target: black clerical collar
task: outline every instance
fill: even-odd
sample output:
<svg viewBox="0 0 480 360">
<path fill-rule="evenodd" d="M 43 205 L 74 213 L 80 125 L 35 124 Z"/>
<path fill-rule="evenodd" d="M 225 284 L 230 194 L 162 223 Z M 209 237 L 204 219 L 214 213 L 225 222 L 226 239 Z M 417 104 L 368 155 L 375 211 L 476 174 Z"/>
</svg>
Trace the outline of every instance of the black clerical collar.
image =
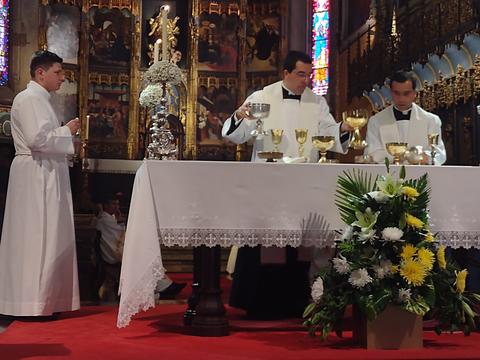
<svg viewBox="0 0 480 360">
<path fill-rule="evenodd" d="M 292 93 L 288 90 L 282 85 L 282 89 L 283 99 L 290 99 L 301 100 L 301 95 L 296 95 Z"/>
<path fill-rule="evenodd" d="M 397 121 L 404 120 L 410 120 L 411 113 L 411 109 L 410 109 L 406 111 L 401 111 L 393 107 L 393 110 L 395 118 Z"/>
</svg>

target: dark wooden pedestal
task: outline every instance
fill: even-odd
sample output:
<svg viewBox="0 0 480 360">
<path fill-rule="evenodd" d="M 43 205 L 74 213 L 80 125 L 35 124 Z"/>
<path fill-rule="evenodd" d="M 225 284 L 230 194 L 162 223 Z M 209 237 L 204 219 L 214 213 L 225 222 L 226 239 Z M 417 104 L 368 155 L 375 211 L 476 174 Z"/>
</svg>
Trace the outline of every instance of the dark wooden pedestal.
<svg viewBox="0 0 480 360">
<path fill-rule="evenodd" d="M 226 311 L 221 297 L 220 280 L 220 246 L 211 248 L 203 246 L 194 249 L 194 283 L 192 286 L 192 296 L 189 300 L 189 306 L 184 315 L 184 324 L 189 326 L 188 333 L 195 336 L 217 337 L 229 335 L 229 325 L 226 316 Z"/>
</svg>

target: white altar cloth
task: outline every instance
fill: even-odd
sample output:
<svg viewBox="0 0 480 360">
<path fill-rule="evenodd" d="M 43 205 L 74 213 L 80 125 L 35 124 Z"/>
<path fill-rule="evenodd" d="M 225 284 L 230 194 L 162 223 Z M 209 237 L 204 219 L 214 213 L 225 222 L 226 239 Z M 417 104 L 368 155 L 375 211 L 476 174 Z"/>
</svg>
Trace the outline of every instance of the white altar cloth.
<svg viewBox="0 0 480 360">
<path fill-rule="evenodd" d="M 337 179 L 344 171 L 355 168 L 362 169 L 374 175 L 383 175 L 387 171 L 384 165 L 331 164 L 327 165 L 188 161 L 150 161 L 144 162 L 136 174 L 130 208 L 121 272 L 120 289 L 121 297 L 117 325 L 121 327 L 128 325 L 131 317 L 139 311 L 154 306 L 154 290 L 156 282 L 164 276 L 160 248 L 160 243 L 169 246 L 217 246 L 254 246 L 260 244 L 266 246 L 331 246 L 344 226 L 334 202 Z M 431 189 L 430 215 L 432 232 L 436 233 L 439 241 L 450 247 L 480 247 L 480 215 L 476 212 L 480 197 L 480 167 L 457 167 L 407 166 L 407 178 L 417 178 L 427 172 L 429 176 Z M 391 172 L 398 175 L 399 167 L 391 166 Z"/>
</svg>

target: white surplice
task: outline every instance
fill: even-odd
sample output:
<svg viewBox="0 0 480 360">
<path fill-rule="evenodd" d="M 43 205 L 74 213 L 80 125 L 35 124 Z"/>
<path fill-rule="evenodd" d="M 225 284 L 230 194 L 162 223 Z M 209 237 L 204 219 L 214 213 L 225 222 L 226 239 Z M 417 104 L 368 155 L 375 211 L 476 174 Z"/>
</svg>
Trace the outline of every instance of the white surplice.
<svg viewBox="0 0 480 360">
<path fill-rule="evenodd" d="M 265 103 L 270 104 L 270 112 L 268 117 L 263 119 L 264 129 L 270 134 L 260 139 L 256 139 L 253 146 L 252 161 L 258 161 L 257 152 L 262 151 L 273 151 L 274 147 L 271 138 L 270 129 L 284 129 L 282 140 L 279 147 L 284 156 L 291 158 L 299 157 L 295 133 L 296 128 L 308 128 L 307 140 L 304 146 L 304 154 L 312 162 L 318 161 L 318 151 L 313 147 L 311 138 L 316 135 L 335 136 L 335 146 L 331 151 L 345 153 L 346 149 L 340 142 L 339 122 L 337 124 L 329 111 L 328 105 L 324 98 L 313 93 L 311 89 L 306 88 L 299 101 L 295 99 L 283 99 L 282 88 L 282 81 L 279 81 L 251 94 L 244 103 Z M 231 134 L 227 135 L 232 120 L 234 122 L 233 116 L 226 120 L 222 129 L 222 136 L 237 144 L 245 143 L 251 139 L 251 132 L 256 126 L 256 120 L 243 120 Z"/>
<path fill-rule="evenodd" d="M 12 131 L 16 153 L 10 171 L 5 214 L 0 247 L 0 314 L 23 316 L 50 315 L 55 312 L 69 311 L 79 309 L 78 279 L 72 203 L 69 175 L 66 155 L 75 153 L 69 128 L 60 125 L 50 103 L 50 94 L 36 82 L 30 81 L 26 89 L 16 96 L 11 109 Z"/>
<path fill-rule="evenodd" d="M 367 130 L 366 141 L 369 144 L 365 150 L 365 155 L 371 155 L 374 162 L 383 163 L 386 156 L 391 160 L 394 158 L 386 152 L 385 144 L 389 142 L 408 142 L 408 147 L 417 146 L 422 146 L 425 150 L 429 150 L 428 135 L 434 133 L 439 134 L 439 138 L 435 160 L 435 165 L 442 165 L 446 160 L 446 151 L 441 136 L 441 119 L 436 115 L 426 111 L 416 104 L 412 104 L 410 120 L 396 120 L 393 111 L 393 106 L 388 107 L 369 119 Z"/>
</svg>

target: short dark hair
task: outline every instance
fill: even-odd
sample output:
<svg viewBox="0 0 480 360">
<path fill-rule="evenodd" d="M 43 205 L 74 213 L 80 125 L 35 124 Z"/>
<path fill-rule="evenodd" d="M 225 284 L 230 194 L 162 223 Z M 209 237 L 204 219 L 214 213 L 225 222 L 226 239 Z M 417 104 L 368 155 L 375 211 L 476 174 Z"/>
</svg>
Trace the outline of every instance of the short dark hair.
<svg viewBox="0 0 480 360">
<path fill-rule="evenodd" d="M 297 61 L 301 61 L 302 63 L 311 64 L 312 64 L 312 58 L 307 54 L 303 52 L 297 51 L 289 51 L 284 60 L 283 69 L 284 70 L 288 70 L 286 71 L 291 72 L 295 69 Z"/>
<path fill-rule="evenodd" d="M 411 81 L 413 88 L 413 90 L 416 90 L 416 80 L 412 72 L 410 71 L 397 71 L 391 76 L 389 84 L 391 88 L 393 82 L 402 83 L 404 83 L 408 81 Z"/>
<path fill-rule="evenodd" d="M 41 50 L 34 53 L 31 60 L 30 67 L 30 74 L 33 79 L 35 76 L 35 72 L 39 67 L 47 71 L 54 63 L 58 63 L 63 64 L 63 59 L 54 53 L 45 50 Z"/>
</svg>

